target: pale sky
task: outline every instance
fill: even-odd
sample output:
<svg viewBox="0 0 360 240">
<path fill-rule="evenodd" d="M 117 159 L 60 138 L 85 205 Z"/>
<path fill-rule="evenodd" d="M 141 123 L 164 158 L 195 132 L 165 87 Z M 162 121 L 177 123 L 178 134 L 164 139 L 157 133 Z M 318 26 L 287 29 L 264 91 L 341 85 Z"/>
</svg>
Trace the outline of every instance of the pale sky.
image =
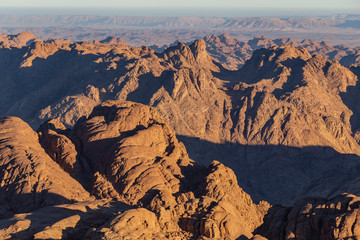
<svg viewBox="0 0 360 240">
<path fill-rule="evenodd" d="M 51 7 L 72 8 L 91 8 L 95 7 L 112 8 L 154 7 L 156 8 L 161 7 L 167 8 L 176 7 L 181 7 L 186 8 L 190 7 L 197 8 L 203 7 L 212 8 L 293 8 L 328 9 L 360 9 L 360 0 L 56 0 L 58 1 L 50 0 L 0 0 L 0 8 L 3 7 L 46 7 L 53 8 Z"/>
</svg>

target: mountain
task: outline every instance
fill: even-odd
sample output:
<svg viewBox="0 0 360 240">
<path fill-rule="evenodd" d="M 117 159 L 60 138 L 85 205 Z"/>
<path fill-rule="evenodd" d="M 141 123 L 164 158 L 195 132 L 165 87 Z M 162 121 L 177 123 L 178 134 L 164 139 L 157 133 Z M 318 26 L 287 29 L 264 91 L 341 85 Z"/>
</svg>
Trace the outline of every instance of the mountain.
<svg viewBox="0 0 360 240">
<path fill-rule="evenodd" d="M 254 51 L 263 48 L 268 48 L 278 46 L 290 45 L 299 48 L 304 48 L 308 50 L 311 55 L 320 55 L 330 60 L 339 62 L 346 67 L 352 66 L 350 65 L 358 66 L 360 62 L 358 57 L 359 53 L 359 47 L 351 48 L 342 44 L 336 45 L 324 41 L 318 42 L 311 40 L 304 40 L 300 42 L 290 38 L 279 38 L 272 40 L 263 36 L 256 36 L 252 39 L 246 42 L 243 42 L 235 38 L 231 38 L 227 33 L 216 36 L 218 35 L 207 36 L 203 38 L 206 43 L 206 47 L 208 52 L 214 60 L 222 64 L 222 66 L 230 70 L 239 70 L 244 65 L 246 61 L 250 59 Z M 166 48 L 177 45 L 177 41 L 172 44 L 160 47 L 156 45 L 149 46 L 157 52 L 163 52 Z M 184 44 L 189 45 L 192 43 L 190 42 Z"/>
<path fill-rule="evenodd" d="M 1 163 L 1 196 L 0 203 L 2 207 L 1 215 L 5 216 L 9 215 L 9 211 L 17 213 L 22 212 L 27 212 L 45 206 L 65 203 L 69 203 L 73 201 L 81 201 L 90 200 L 89 192 L 88 194 L 81 185 L 62 170 L 45 152 L 40 145 L 38 139 L 38 135 L 25 123 L 20 119 L 12 117 L 1 119 L 1 143 L 0 147 Z"/>
<path fill-rule="evenodd" d="M 190 159 L 183 144 L 176 139 L 175 133 L 158 111 L 151 107 L 129 101 L 106 101 L 94 108 L 89 117 L 80 118 L 73 129 L 68 129 L 60 122 L 54 119 L 46 122 L 35 132 L 21 119 L 13 117 L 0 119 L 0 166 L 3 174 L 0 189 L 2 193 L 0 227 L 0 235 L 2 239 L 176 239 L 249 239 L 253 240 L 292 239 L 321 239 L 356 238 L 359 233 L 358 221 L 359 197 L 348 194 L 339 195 L 331 199 L 317 198 L 307 198 L 297 201 L 291 208 L 278 205 L 272 206 L 263 201 L 255 205 L 250 196 L 239 187 L 234 172 L 216 160 L 207 167 L 199 165 Z"/>
<path fill-rule="evenodd" d="M 120 237 L 149 239 L 160 238 L 181 238 L 202 237 L 228 239 L 235 239 L 241 236 L 251 238 L 254 230 L 262 224 L 262 220 L 269 206 L 265 201 L 254 205 L 249 195 L 239 187 L 234 172 L 217 161 L 206 167 L 194 163 L 188 156 L 184 145 L 177 140 L 174 132 L 163 117 L 154 108 L 133 102 L 107 101 L 93 109 L 89 117 L 80 118 L 73 129 L 65 129 L 61 122 L 54 120 L 44 123 L 36 133 L 24 122 L 17 118 L 9 118 L 1 119 L 0 132 L 0 147 L 2 180 L 1 187 L 2 195 L 1 208 L 9 206 L 7 214 L 0 221 L 0 235 L 2 239 L 115 239 Z M 73 167 L 70 171 L 71 175 L 67 173 L 71 162 Z"/>
<path fill-rule="evenodd" d="M 120 39 L 110 38 L 103 41 L 75 42 L 60 39 L 43 41 L 26 32 L 23 36 L 5 36 L 0 51 L 0 97 L 1 101 L 0 138 L 0 239 L 250 239 L 254 240 L 291 239 L 356 239 L 359 234 L 358 224 L 360 163 L 359 66 L 347 67 L 326 57 L 332 46 L 326 42 L 305 41 L 299 44 L 291 39 L 270 40 L 263 37 L 257 37 L 245 44 L 226 35 L 207 37 L 187 45 L 180 41 L 159 53 L 148 47 L 130 47 Z M 235 60 L 240 53 L 233 54 L 233 49 L 248 49 L 241 54 L 248 57 L 239 70 L 228 70 L 235 65 L 221 56 Z"/>
<path fill-rule="evenodd" d="M 242 41 L 246 41 L 253 36 L 260 34 L 272 39 L 283 37 L 290 37 L 300 41 L 304 39 L 311 39 L 320 42 L 325 39 L 336 44 L 345 44 L 355 48 L 358 44 L 358 39 L 360 35 L 358 24 L 360 20 L 360 15 L 345 15 L 294 17 L 283 17 L 279 18 L 271 17 L 182 17 L 152 17 L 130 16 L 107 16 L 85 15 L 53 15 L 49 14 L 37 15 L 20 15 L 2 14 L 0 18 L 0 32 L 11 34 L 16 34 L 20 32 L 30 31 L 43 40 L 65 38 L 74 41 L 100 41 L 108 36 L 112 36 L 123 39 L 132 46 L 167 45 L 179 39 L 185 42 L 193 41 L 207 35 L 218 35 L 225 33 Z M 163 13 L 168 11 L 164 8 Z"/>
<path fill-rule="evenodd" d="M 254 51 L 261 48 L 266 48 L 278 46 L 289 45 L 299 48 L 304 48 L 309 51 L 310 54 L 315 55 L 320 55 L 330 60 L 339 62 L 343 65 L 347 67 L 351 65 L 358 65 L 360 64 L 358 56 L 359 54 L 359 47 L 351 48 L 342 44 L 338 45 L 333 45 L 325 41 L 319 42 L 308 40 L 304 40 L 300 42 L 290 38 L 279 38 L 272 40 L 263 36 L 256 36 L 247 42 L 242 42 L 236 39 L 232 39 L 228 34 L 223 34 L 219 36 L 214 35 L 212 36 L 207 36 L 204 38 L 208 50 L 213 59 L 221 63 L 226 68 L 232 70 L 238 70 L 244 65 L 246 61 L 250 59 Z"/>
<path fill-rule="evenodd" d="M 1 48 L 1 112 L 3 116 L 14 115 L 22 118 L 36 128 L 44 121 L 53 118 L 60 120 L 67 127 L 73 127 L 82 116 L 89 117 L 94 107 L 107 100 L 125 100 L 138 102 L 155 107 L 175 131 L 178 137 L 186 146 L 191 158 L 208 166 L 215 159 L 234 169 L 240 185 L 257 201 L 264 200 L 274 203 L 291 204 L 299 198 L 312 195 L 329 198 L 341 193 L 339 187 L 321 187 L 326 178 L 336 186 L 346 186 L 355 180 L 358 173 L 359 156 L 359 110 L 357 106 L 358 88 L 358 73 L 356 66 L 350 69 L 319 55 L 312 56 L 306 49 L 289 46 L 263 48 L 257 49 L 240 70 L 230 71 L 214 60 L 207 51 L 205 40 L 198 40 L 188 46 L 181 42 L 159 53 L 147 47 L 136 48 L 123 45 L 111 45 L 97 42 L 63 43 L 37 41 L 26 47 Z M 78 174 L 70 153 L 68 159 L 62 164 L 72 176 Z M 224 35 L 220 39 L 234 45 L 228 36 Z M 50 146 L 54 149 L 50 156 L 68 153 L 55 153 L 56 146 Z M 355 193 L 359 190 L 354 186 L 349 193 Z"/>
<path fill-rule="evenodd" d="M 265 218 L 265 223 L 256 232 L 260 234 L 268 239 L 289 239 L 293 238 L 300 239 L 356 239 L 359 235 L 358 213 L 359 211 L 359 198 L 356 196 L 348 194 L 343 194 L 330 199 L 323 199 L 309 198 L 301 200 L 294 204 L 294 206 L 290 208 L 286 208 L 279 206 L 274 206 Z"/>
</svg>

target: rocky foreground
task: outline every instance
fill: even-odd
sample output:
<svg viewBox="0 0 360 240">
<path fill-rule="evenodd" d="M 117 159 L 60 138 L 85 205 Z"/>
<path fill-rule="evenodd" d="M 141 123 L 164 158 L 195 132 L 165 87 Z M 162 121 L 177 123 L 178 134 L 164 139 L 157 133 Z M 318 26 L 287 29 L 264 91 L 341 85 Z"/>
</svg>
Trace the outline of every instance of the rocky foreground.
<svg viewBox="0 0 360 240">
<path fill-rule="evenodd" d="M 233 171 L 216 160 L 207 167 L 199 165 L 190 159 L 183 144 L 177 140 L 175 133 L 164 118 L 154 108 L 133 102 L 119 101 L 107 101 L 93 109 L 89 117 L 80 118 L 72 129 L 68 129 L 58 120 L 47 121 L 35 132 L 19 118 L 9 117 L 0 120 L 1 194 L 0 202 L 1 206 L 0 239 L 238 239 L 357 239 L 360 235 L 359 215 L 360 199 L 354 195 L 344 194 L 328 200 L 321 198 L 304 199 L 295 203 L 293 207 L 272 206 L 263 200 L 256 205 L 238 184 Z"/>
</svg>

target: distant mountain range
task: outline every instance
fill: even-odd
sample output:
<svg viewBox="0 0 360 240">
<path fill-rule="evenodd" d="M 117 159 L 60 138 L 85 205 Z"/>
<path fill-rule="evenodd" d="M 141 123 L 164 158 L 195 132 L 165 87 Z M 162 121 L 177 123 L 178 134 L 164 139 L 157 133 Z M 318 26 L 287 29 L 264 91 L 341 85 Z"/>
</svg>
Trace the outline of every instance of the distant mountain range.
<svg viewBox="0 0 360 240">
<path fill-rule="evenodd" d="M 231 36 L 242 41 L 246 40 L 256 35 L 264 35 L 269 38 L 274 39 L 280 37 L 291 37 L 299 41 L 306 39 L 311 39 L 317 41 L 322 41 L 322 39 L 338 44 L 343 43 L 353 47 L 357 45 L 360 34 L 360 15 L 335 15 L 327 17 L 277 18 L 267 18 L 263 17 L 243 18 L 205 17 L 133 17 L 111 16 L 77 16 L 71 15 L 67 16 L 59 15 L 0 15 L 0 31 L 4 33 L 15 34 L 24 31 L 32 31 L 40 38 L 45 40 L 49 38 L 68 38 L 74 41 L 91 40 L 100 40 L 108 36 L 120 37 L 127 41 L 130 45 L 136 46 L 143 45 L 160 45 L 169 44 L 178 39 L 185 41 L 192 41 L 206 35 L 219 35 L 225 32 Z"/>
</svg>

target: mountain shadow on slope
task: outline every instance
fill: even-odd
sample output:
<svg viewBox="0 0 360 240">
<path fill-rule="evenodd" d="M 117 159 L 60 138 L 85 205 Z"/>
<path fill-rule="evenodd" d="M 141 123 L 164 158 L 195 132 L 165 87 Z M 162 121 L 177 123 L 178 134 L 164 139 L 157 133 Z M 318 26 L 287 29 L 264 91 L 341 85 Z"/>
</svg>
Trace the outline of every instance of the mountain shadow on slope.
<svg viewBox="0 0 360 240">
<path fill-rule="evenodd" d="M 358 143 L 360 139 L 358 135 L 360 135 L 360 107 L 359 103 L 360 99 L 360 81 L 358 81 L 355 86 L 348 86 L 346 92 L 340 94 L 341 98 L 344 103 L 353 113 L 353 114 L 350 118 L 350 120 L 352 131 L 355 135 L 356 140 L 357 139 Z M 359 78 L 360 78 L 360 67 L 352 67 L 348 68 Z"/>
<path fill-rule="evenodd" d="M 238 179 L 239 184 L 250 194 L 255 202 L 262 200 L 266 200 L 272 204 L 279 204 L 292 205 L 295 200 L 308 196 L 329 198 L 333 196 L 350 190 L 352 194 L 358 194 L 360 190 L 359 184 L 351 188 L 347 188 L 360 174 L 360 157 L 354 154 L 342 154 L 329 147 L 316 146 L 298 147 L 294 147 L 278 145 L 246 145 L 228 142 L 222 143 L 215 143 L 187 136 L 177 136 L 179 140 L 184 143 L 190 157 L 197 162 L 202 164 L 209 165 L 211 161 L 215 159 L 234 169 Z M 320 190 L 318 186 L 322 186 Z"/>
</svg>

